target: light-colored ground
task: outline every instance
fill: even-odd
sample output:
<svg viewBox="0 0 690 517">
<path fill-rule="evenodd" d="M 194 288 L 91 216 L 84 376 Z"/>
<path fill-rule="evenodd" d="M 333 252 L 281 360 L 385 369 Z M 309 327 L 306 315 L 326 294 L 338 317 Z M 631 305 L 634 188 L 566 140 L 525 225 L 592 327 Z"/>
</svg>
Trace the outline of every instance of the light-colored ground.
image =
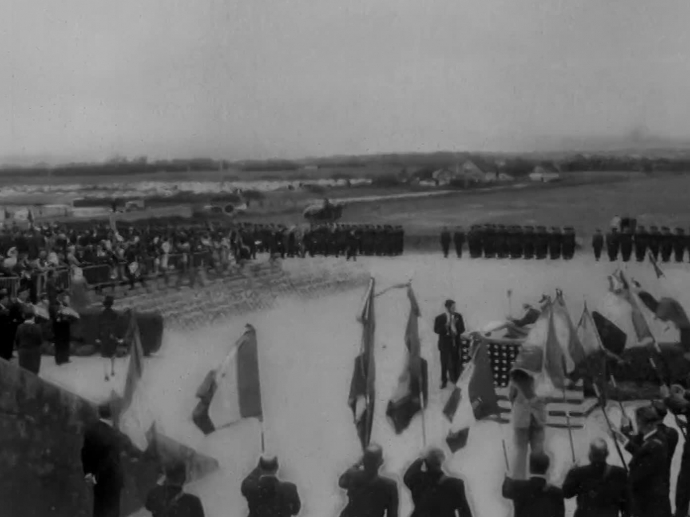
<svg viewBox="0 0 690 517">
<path fill-rule="evenodd" d="M 357 291 L 306 302 L 287 299 L 269 312 L 251 314 L 218 327 L 187 333 L 167 333 L 161 352 L 145 362 L 144 384 L 163 432 L 221 461 L 222 470 L 188 488 L 201 496 L 209 517 L 241 516 L 247 509 L 239 490 L 240 481 L 252 469 L 260 452 L 259 423 L 249 420 L 205 438 L 190 421 L 197 387 L 209 369 L 215 367 L 233 342 L 241 335 L 245 322 L 257 328 L 268 448 L 280 457 L 282 476 L 297 483 L 304 503 L 302 515 L 309 517 L 336 516 L 345 499 L 337 486 L 338 476 L 358 457 L 359 447 L 347 402 L 353 360 L 358 352 L 361 328 L 354 318 L 364 293 Z M 585 299 L 591 308 L 596 308 L 607 291 L 606 276 L 615 269 L 609 262 L 595 263 L 590 256 L 581 256 L 570 262 L 459 260 L 427 255 L 413 255 L 394 258 L 363 258 L 358 263 L 367 266 L 377 281 L 377 291 L 411 277 L 422 309 L 421 333 L 424 357 L 429 360 L 431 403 L 425 418 L 428 444 L 442 444 L 448 427 L 440 412 L 449 392 L 438 390 L 439 362 L 432 330 L 433 317 L 442 310 L 444 299 L 453 298 L 471 329 L 504 317 L 509 311 L 506 289 L 513 289 L 512 308 L 516 314 L 521 304 L 561 287 L 573 319 L 578 319 Z M 417 418 L 405 433 L 396 437 L 384 416 L 386 404 L 396 386 L 403 359 L 403 337 L 409 304 L 403 290 L 397 290 L 376 299 L 377 413 L 372 439 L 385 447 L 386 471 L 400 480 L 405 467 L 422 449 L 421 419 Z M 468 446 L 448 461 L 449 470 L 465 477 L 476 516 L 495 517 L 509 516 L 509 508 L 499 494 L 504 472 L 501 436 L 505 436 L 510 450 L 509 427 L 486 421 L 472 430 Z M 105 384 L 100 359 L 77 359 L 67 367 L 57 368 L 46 358 L 42 375 L 93 399 L 103 399 L 113 387 L 119 390 L 124 380 L 127 359 L 119 361 L 117 381 Z M 554 458 L 552 476 L 559 484 L 570 461 L 567 431 L 548 432 L 548 447 Z M 584 459 L 588 440 L 605 432 L 600 411 L 589 417 L 586 429 L 573 431 L 579 457 Z M 655 294 L 661 294 L 649 265 L 630 264 L 627 271 Z M 674 290 L 679 291 L 689 288 L 688 264 L 665 268 Z M 401 487 L 401 515 L 409 515 L 411 502 L 407 490 Z M 304 267 L 309 260 L 285 262 L 286 269 Z M 613 421 L 619 421 L 619 412 L 613 405 L 610 410 Z M 675 473 L 681 456 L 675 457 Z"/>
</svg>

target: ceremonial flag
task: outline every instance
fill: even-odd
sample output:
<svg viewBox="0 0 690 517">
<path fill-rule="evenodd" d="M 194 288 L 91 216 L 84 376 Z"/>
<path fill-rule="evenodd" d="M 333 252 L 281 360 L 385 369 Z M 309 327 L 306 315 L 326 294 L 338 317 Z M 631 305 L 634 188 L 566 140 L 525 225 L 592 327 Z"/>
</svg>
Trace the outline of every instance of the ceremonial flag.
<svg viewBox="0 0 690 517">
<path fill-rule="evenodd" d="M 625 349 L 627 338 L 627 334 L 599 312 L 593 311 L 591 315 L 604 348 L 615 355 L 621 355 Z"/>
<path fill-rule="evenodd" d="M 362 306 L 357 318 L 362 325 L 362 336 L 360 353 L 355 360 L 348 402 L 353 414 L 358 436 L 363 449 L 367 447 L 370 441 L 375 405 L 375 352 L 374 348 L 375 326 L 374 295 L 375 291 L 375 280 L 371 278 Z"/>
<path fill-rule="evenodd" d="M 597 385 L 602 386 L 606 378 L 606 359 L 603 343 L 594 320 L 586 304 L 577 327 L 577 333 L 585 359 L 582 363 L 585 367 L 585 371 Z"/>
<path fill-rule="evenodd" d="M 193 413 L 193 420 L 199 429 L 206 435 L 246 418 L 263 418 L 257 342 L 255 329 L 247 324 L 245 332 L 234 345 L 223 361 L 218 369 L 209 372 L 197 392 L 197 396 L 200 400 Z"/>
<path fill-rule="evenodd" d="M 139 449 L 145 450 L 148 445 L 146 433 L 153 421 L 151 409 L 145 387 L 141 384 L 144 369 L 143 350 L 137 320 L 134 311 L 130 310 L 128 330 L 125 338 L 130 344 L 130 359 L 122 398 L 117 403 L 118 408 L 114 421 L 116 428 L 128 436 Z"/>
<path fill-rule="evenodd" d="M 418 320 L 421 315 L 417 301 L 412 288 L 408 287 L 407 292 L 410 302 L 410 306 L 405 335 L 405 344 L 407 352 L 406 364 L 399 380 L 398 388 L 388 404 L 386 413 L 392 423 L 397 434 L 402 433 L 410 424 L 415 415 L 426 406 L 428 398 L 428 364 L 420 355 L 420 342 L 418 324 Z"/>
<path fill-rule="evenodd" d="M 552 387 L 560 390 L 564 388 L 566 383 L 566 373 L 563 367 L 566 359 L 566 355 L 558 340 L 555 328 L 553 303 L 550 309 L 547 337 L 545 342 L 544 359 L 544 367 L 541 378 L 537 378 L 537 385 L 536 390 L 543 393 L 551 391 Z"/>
<path fill-rule="evenodd" d="M 443 413 L 451 423 L 451 428 L 447 436 L 446 441 L 451 451 L 455 452 L 465 446 L 468 440 L 470 429 L 477 421 L 499 414 L 500 410 L 494 384 L 494 380 L 486 343 L 482 340 L 475 342 L 471 360 L 467 364 L 444 408 Z"/>
<path fill-rule="evenodd" d="M 636 336 L 639 343 L 655 342 L 653 335 L 641 311 L 635 295 L 631 290 L 627 279 L 622 271 L 617 271 L 613 276 L 617 285 L 614 294 L 627 301 L 631 308 L 632 321 Z"/>
<path fill-rule="evenodd" d="M 554 305 L 553 303 L 554 321 L 554 327 L 557 338 L 563 350 L 567 373 L 574 371 L 578 364 L 585 360 L 587 354 L 579 338 L 571 319 L 564 300 L 562 292 L 558 291 Z"/>
</svg>

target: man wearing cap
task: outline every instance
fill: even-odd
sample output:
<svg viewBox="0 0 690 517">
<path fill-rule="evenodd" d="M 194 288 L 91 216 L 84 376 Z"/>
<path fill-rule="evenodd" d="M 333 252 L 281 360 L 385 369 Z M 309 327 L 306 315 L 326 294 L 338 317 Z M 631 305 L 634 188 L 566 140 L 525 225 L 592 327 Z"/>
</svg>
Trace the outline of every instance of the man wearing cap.
<svg viewBox="0 0 690 517">
<path fill-rule="evenodd" d="M 549 236 L 549 251 L 550 259 L 553 260 L 560 259 L 562 252 L 562 246 L 563 236 L 560 228 L 556 227 L 552 227 Z"/>
<path fill-rule="evenodd" d="M 360 462 L 346 471 L 339 479 L 339 487 L 347 491 L 348 502 L 340 517 L 398 517 L 399 500 L 397 484 L 394 480 L 380 475 L 379 470 L 383 463 L 383 452 L 380 446 L 371 443 L 366 449 Z"/>
<path fill-rule="evenodd" d="M 604 243 L 604 238 L 602 233 L 600 229 L 596 229 L 595 233 L 592 238 L 592 247 L 594 252 L 595 260 L 599 262 L 601 255 Z"/>
<path fill-rule="evenodd" d="M 575 517 L 616 517 L 629 515 L 629 501 L 627 485 L 627 474 L 624 468 L 608 464 L 607 460 L 609 453 L 607 442 L 601 438 L 596 438 L 590 443 L 589 458 L 590 464 L 582 466 L 576 466 L 568 472 L 562 488 L 565 499 L 577 497 L 577 508 L 575 512 Z"/>
<path fill-rule="evenodd" d="M 647 249 L 649 244 L 649 236 L 644 226 L 637 226 L 636 232 L 634 236 L 634 240 L 635 254 L 637 262 L 643 262 L 646 256 Z"/>
<path fill-rule="evenodd" d="M 451 236 L 450 232 L 447 227 L 444 226 L 441 233 L 440 240 L 442 249 L 444 256 L 444 258 L 448 258 L 449 250 L 450 248 Z"/>
<path fill-rule="evenodd" d="M 631 495 L 632 514 L 636 517 L 669 517 L 671 513 L 669 495 L 670 489 L 668 481 L 668 451 L 665 441 L 657 429 L 659 416 L 652 406 L 642 406 L 637 409 L 635 413 L 636 426 L 640 437 L 640 446 L 634 446 L 634 452 L 629 464 L 629 487 Z M 618 440 L 627 446 L 629 441 L 622 433 L 614 431 L 614 438 Z"/>
<path fill-rule="evenodd" d="M 258 465 L 241 484 L 241 493 L 246 498 L 249 510 L 249 517 L 277 516 L 284 517 L 290 517 L 298 514 L 301 508 L 301 503 L 295 484 L 278 480 L 277 475 L 279 465 L 276 457 L 262 456 Z"/>
<path fill-rule="evenodd" d="M 534 257 L 535 249 L 535 241 L 534 228 L 531 226 L 526 226 L 524 232 L 523 240 L 524 252 L 524 259 L 531 259 Z"/>
<path fill-rule="evenodd" d="M 465 331 L 464 321 L 461 315 L 455 311 L 455 302 L 452 300 L 446 300 L 445 305 L 445 312 L 437 316 L 434 323 L 434 331 L 438 336 L 438 348 L 440 353 L 441 367 L 441 389 L 445 388 L 449 379 L 454 384 L 457 380 L 459 375 L 460 343 L 460 337 Z"/>
<path fill-rule="evenodd" d="M 151 513 L 152 517 L 204 517 L 204 512 L 201 500 L 197 496 L 185 493 L 183 489 L 186 481 L 186 468 L 185 464 L 176 462 L 166 468 L 165 476 L 165 480 L 163 484 L 155 487 L 149 492 L 145 504 L 145 508 Z"/>
<path fill-rule="evenodd" d="M 674 257 L 676 262 L 679 263 L 683 262 L 684 255 L 686 246 L 686 238 L 684 230 L 678 227 L 675 230 L 675 234 L 673 237 L 673 241 Z"/>
<path fill-rule="evenodd" d="M 606 236 L 606 244 L 608 256 L 610 261 L 613 262 L 617 261 L 620 245 L 620 236 L 618 232 L 618 229 L 614 227 L 610 231 Z"/>
<path fill-rule="evenodd" d="M 516 480 L 506 477 L 502 487 L 502 497 L 513 501 L 514 511 L 513 517 L 564 517 L 565 511 L 563 492 L 560 488 L 550 485 L 547 481 L 547 476 L 550 465 L 550 460 L 547 454 L 535 451 L 530 454 L 529 461 L 531 477 L 527 480 Z"/>
<path fill-rule="evenodd" d="M 535 240 L 535 251 L 537 259 L 542 260 L 546 258 L 548 253 L 549 239 L 549 235 L 546 230 L 545 226 L 538 226 L 536 235 Z"/>
<path fill-rule="evenodd" d="M 112 416 L 109 405 L 105 404 L 98 407 L 99 420 L 88 425 L 85 430 L 83 445 L 81 451 L 81 460 L 86 482 L 93 487 L 93 517 L 120 517 L 120 494 L 124 485 L 124 479 L 125 471 L 122 462 L 122 454 L 127 453 L 139 459 L 142 454 L 131 442 L 127 437 L 114 429 L 111 422 Z"/>
<path fill-rule="evenodd" d="M 651 226 L 650 230 L 649 239 L 648 243 L 649 249 L 655 261 L 658 260 L 661 244 L 662 237 L 657 226 Z"/>
<path fill-rule="evenodd" d="M 104 310 L 98 315 L 98 336 L 95 343 L 100 347 L 101 356 L 106 359 L 105 366 L 105 380 L 109 381 L 111 376 L 115 376 L 114 363 L 117 346 L 124 341 L 120 336 L 120 331 L 118 324 L 119 316 L 112 308 L 114 304 L 114 298 L 109 295 L 105 297 L 103 304 Z M 110 375 L 108 372 L 108 363 L 110 363 Z"/>
<path fill-rule="evenodd" d="M 666 263 L 670 261 L 673 250 L 673 238 L 668 227 L 662 227 L 662 233 L 661 237 L 660 248 L 661 258 L 662 262 Z"/>
<path fill-rule="evenodd" d="M 444 453 L 439 448 L 431 448 L 428 452 L 411 464 L 404 475 L 403 481 L 410 491 L 414 506 L 411 517 L 472 517 L 472 512 L 467 497 L 463 480 L 447 475 L 443 469 L 445 458 Z"/>
<path fill-rule="evenodd" d="M 619 238 L 620 240 L 620 251 L 623 262 L 629 262 L 632 254 L 633 248 L 633 237 L 630 228 L 627 226 L 623 228 L 622 233 Z"/>
<path fill-rule="evenodd" d="M 462 258 L 462 253 L 465 240 L 465 235 L 464 231 L 461 226 L 457 226 L 455 230 L 453 238 L 454 242 L 455 251 L 456 251 L 457 258 Z"/>
</svg>

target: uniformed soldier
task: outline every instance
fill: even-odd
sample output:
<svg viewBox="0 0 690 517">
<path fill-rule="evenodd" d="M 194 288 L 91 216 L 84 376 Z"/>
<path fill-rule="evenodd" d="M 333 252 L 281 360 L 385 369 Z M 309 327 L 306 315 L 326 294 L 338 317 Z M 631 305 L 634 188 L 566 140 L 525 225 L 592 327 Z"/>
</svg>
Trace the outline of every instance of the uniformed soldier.
<svg viewBox="0 0 690 517">
<path fill-rule="evenodd" d="M 535 241 L 534 226 L 526 226 L 524 230 L 523 242 L 523 246 L 524 250 L 523 255 L 525 259 L 531 259 L 534 257 L 535 249 Z"/>
<path fill-rule="evenodd" d="M 669 262 L 673 251 L 673 238 L 668 227 L 662 227 L 661 244 L 661 256 L 662 262 L 666 263 Z"/>
<path fill-rule="evenodd" d="M 595 233 L 592 239 L 592 245 L 596 261 L 600 260 L 601 255 L 604 244 L 604 238 L 602 233 L 600 229 L 596 229 Z"/>
<path fill-rule="evenodd" d="M 494 240 L 496 247 L 496 254 L 497 258 L 502 259 L 507 257 L 508 245 L 507 238 L 508 240 L 508 234 L 504 225 L 499 224 L 496 231 Z"/>
<path fill-rule="evenodd" d="M 675 230 L 674 240 L 673 244 L 675 261 L 678 263 L 683 262 L 684 254 L 686 246 L 686 237 L 683 229 L 678 227 Z"/>
<path fill-rule="evenodd" d="M 658 260 L 661 244 L 661 236 L 657 226 L 651 226 L 650 231 L 648 243 L 649 249 L 655 261 Z"/>
<path fill-rule="evenodd" d="M 461 226 L 458 226 L 455 231 L 453 237 L 457 258 L 462 258 L 462 252 L 464 244 L 465 239 L 465 235 L 464 231 Z"/>
<path fill-rule="evenodd" d="M 636 259 L 639 263 L 640 262 L 644 261 L 649 243 L 649 236 L 644 226 L 639 226 L 636 228 L 636 232 L 634 236 L 634 244 Z"/>
<path fill-rule="evenodd" d="M 511 244 L 510 251 L 512 259 L 517 259 L 522 258 L 523 254 L 523 232 L 521 226 L 513 226 L 512 229 Z"/>
<path fill-rule="evenodd" d="M 486 224 L 484 228 L 483 237 L 483 250 L 485 258 L 495 258 L 496 254 L 496 246 L 495 241 L 496 233 L 494 225 Z"/>
<path fill-rule="evenodd" d="M 631 231 L 629 226 L 625 226 L 622 231 L 622 233 L 620 236 L 620 251 L 623 262 L 629 262 L 632 252 L 633 243 Z"/>
<path fill-rule="evenodd" d="M 561 258 L 562 239 L 563 237 L 560 228 L 552 227 L 549 236 L 549 254 L 551 260 L 555 260 Z"/>
<path fill-rule="evenodd" d="M 549 236 L 545 226 L 538 226 L 536 236 L 536 258 L 542 260 L 546 258 L 548 254 Z"/>
<path fill-rule="evenodd" d="M 563 258 L 567 260 L 571 260 L 574 256 L 576 244 L 576 237 L 575 233 L 574 228 L 570 227 L 566 227 L 563 238 L 563 244 L 562 248 Z"/>
<path fill-rule="evenodd" d="M 620 236 L 617 228 L 613 227 L 606 235 L 606 241 L 607 251 L 609 258 L 611 262 L 617 261 L 618 257 L 619 250 L 620 244 Z"/>
<path fill-rule="evenodd" d="M 444 258 L 448 258 L 449 251 L 450 247 L 451 237 L 448 227 L 444 226 L 440 236 L 440 240 Z"/>
</svg>

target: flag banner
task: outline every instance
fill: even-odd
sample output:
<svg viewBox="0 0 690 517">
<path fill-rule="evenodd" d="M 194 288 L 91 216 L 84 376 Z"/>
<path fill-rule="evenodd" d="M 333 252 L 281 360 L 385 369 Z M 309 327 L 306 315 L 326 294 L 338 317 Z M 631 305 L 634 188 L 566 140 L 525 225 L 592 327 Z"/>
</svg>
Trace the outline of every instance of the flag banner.
<svg viewBox="0 0 690 517">
<path fill-rule="evenodd" d="M 568 374 L 574 371 L 577 365 L 585 359 L 586 355 L 580 342 L 574 325 L 567 309 L 562 293 L 559 291 L 553 304 L 554 318 L 554 327 L 556 334 L 558 340 L 564 353 L 566 368 Z"/>
<path fill-rule="evenodd" d="M 193 420 L 203 433 L 207 435 L 218 429 L 226 427 L 246 418 L 257 418 L 261 420 L 263 416 L 257 342 L 255 329 L 248 324 L 246 331 L 234 345 L 217 370 L 208 373 L 197 392 L 197 396 L 200 400 L 193 414 Z"/>
<path fill-rule="evenodd" d="M 153 421 L 151 406 L 146 393 L 146 387 L 142 385 L 142 381 L 144 369 L 144 355 L 136 316 L 133 310 L 129 310 L 129 324 L 125 339 L 129 342 L 130 357 L 123 395 L 119 404 L 119 410 L 115 420 L 117 428 L 131 439 L 135 446 L 144 451 L 148 445 L 146 433 Z"/>
<path fill-rule="evenodd" d="M 586 304 L 577 327 L 577 334 L 582 347 L 584 358 L 578 365 L 578 372 L 580 377 L 586 377 L 599 386 L 602 387 L 606 381 L 606 355 L 603 353 L 604 347 L 596 325 L 592 316 Z"/>
<path fill-rule="evenodd" d="M 669 297 L 663 297 L 657 301 L 650 293 L 641 290 L 637 295 L 644 305 L 655 317 L 664 322 L 672 323 L 678 329 L 690 329 L 690 321 L 683 307 L 676 299 Z"/>
<path fill-rule="evenodd" d="M 421 345 L 419 335 L 418 320 L 421 315 L 417 301 L 412 288 L 408 287 L 407 293 L 410 303 L 410 307 L 404 339 L 407 355 L 404 368 L 399 380 L 397 390 L 389 402 L 386 413 L 390 420 L 397 434 L 402 433 L 410 424 L 415 415 L 425 408 L 428 398 L 428 364 L 420 355 Z"/>
<path fill-rule="evenodd" d="M 616 289 L 615 294 L 629 303 L 632 313 L 631 312 L 633 326 L 637 339 L 638 343 L 643 344 L 656 342 L 645 318 L 641 311 L 637 298 L 630 288 L 630 284 L 622 271 L 618 271 L 612 276 L 616 277 L 615 285 L 621 287 Z"/>
<path fill-rule="evenodd" d="M 597 311 L 593 311 L 591 315 L 603 345 L 608 351 L 616 355 L 620 356 L 625 349 L 627 338 L 628 340 L 627 334 L 612 322 Z"/>
<path fill-rule="evenodd" d="M 466 445 L 471 427 L 479 420 L 499 415 L 500 409 L 494 383 L 492 368 L 486 343 L 482 340 L 474 342 L 474 350 L 470 354 L 472 358 L 465 368 L 454 388 L 443 410 L 443 414 L 451 423 L 451 427 L 447 436 L 446 441 L 451 451 L 455 452 Z"/>
<path fill-rule="evenodd" d="M 549 323 L 544 354 L 544 368 L 542 371 L 542 375 L 535 378 L 536 384 L 535 389 L 540 395 L 544 396 L 550 394 L 553 389 L 561 390 L 565 387 L 566 381 L 565 373 L 562 366 L 566 357 L 566 354 L 558 339 L 555 327 L 553 303 L 549 310 Z"/>
<path fill-rule="evenodd" d="M 367 447 L 370 441 L 375 405 L 375 356 L 374 352 L 375 322 L 374 300 L 375 296 L 375 280 L 371 277 L 363 302 L 361 309 L 357 316 L 358 322 L 362 324 L 362 336 L 360 352 L 355 361 L 348 402 L 353 414 L 357 433 L 363 449 Z"/>
</svg>

